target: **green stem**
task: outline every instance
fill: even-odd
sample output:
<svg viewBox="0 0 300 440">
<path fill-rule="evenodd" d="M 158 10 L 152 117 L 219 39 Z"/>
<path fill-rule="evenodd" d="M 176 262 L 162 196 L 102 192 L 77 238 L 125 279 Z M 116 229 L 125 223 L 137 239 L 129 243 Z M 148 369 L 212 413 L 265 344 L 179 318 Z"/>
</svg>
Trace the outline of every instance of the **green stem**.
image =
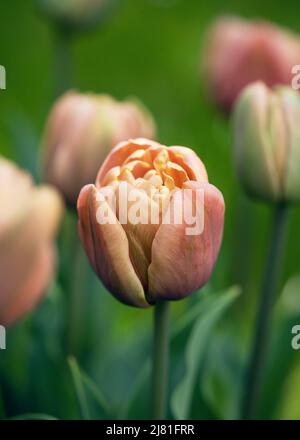
<svg viewBox="0 0 300 440">
<path fill-rule="evenodd" d="M 71 36 L 70 31 L 62 26 L 57 26 L 55 30 L 56 45 L 55 50 L 55 96 L 59 96 L 67 90 L 72 86 L 72 61 L 70 44 Z"/>
<path fill-rule="evenodd" d="M 168 376 L 169 339 L 169 301 L 158 301 L 154 308 L 154 326 L 153 349 L 153 419 L 162 420 L 166 418 L 167 402 Z"/>
<path fill-rule="evenodd" d="M 261 391 L 265 364 L 268 347 L 273 306 L 275 302 L 278 284 L 280 279 L 288 227 L 288 216 L 289 210 L 286 204 L 282 203 L 277 205 L 274 214 L 273 225 L 269 252 L 263 280 L 259 309 L 257 319 L 255 337 L 250 359 L 248 371 L 246 376 L 242 406 L 242 419 L 254 419 L 260 403 L 261 397 Z"/>
<path fill-rule="evenodd" d="M 71 279 L 69 287 L 69 321 L 68 344 L 68 354 L 70 355 L 79 356 L 80 348 L 81 344 L 80 343 L 84 329 L 83 328 L 83 324 L 85 309 L 84 285 L 85 279 L 85 262 L 83 258 L 84 256 L 78 236 L 75 245 L 75 253 L 73 257 L 73 263 L 69 265 L 73 268 L 71 275 Z"/>
</svg>

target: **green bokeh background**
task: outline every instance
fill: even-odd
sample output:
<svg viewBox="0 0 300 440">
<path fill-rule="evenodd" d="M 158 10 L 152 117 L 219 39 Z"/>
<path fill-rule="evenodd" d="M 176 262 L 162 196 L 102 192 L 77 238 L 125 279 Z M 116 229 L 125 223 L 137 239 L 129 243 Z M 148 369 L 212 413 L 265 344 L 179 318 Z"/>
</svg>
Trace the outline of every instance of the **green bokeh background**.
<svg viewBox="0 0 300 440">
<path fill-rule="evenodd" d="M 120 99 L 135 95 L 151 110 L 158 124 L 158 140 L 168 145 L 177 144 L 194 148 L 207 166 L 210 181 L 223 191 L 226 203 L 226 222 L 223 246 L 216 270 L 207 290 L 215 292 L 237 283 L 243 286 L 242 296 L 224 316 L 208 342 L 207 364 L 216 362 L 218 378 L 212 401 L 201 390 L 192 414 L 198 418 L 231 418 L 237 415 L 230 410 L 230 393 L 224 392 L 223 372 L 229 369 L 233 387 L 238 388 L 239 381 L 234 382 L 235 373 L 239 379 L 253 327 L 254 313 L 270 230 L 271 208 L 248 200 L 241 191 L 233 169 L 230 122 L 217 111 L 206 95 L 206 87 L 200 75 L 201 44 L 205 29 L 216 16 L 227 13 L 268 19 L 300 33 L 300 6 L 297 0 L 280 1 L 152 0 L 121 0 L 111 16 L 100 26 L 75 37 L 71 47 L 74 73 L 73 87 L 81 91 L 106 92 Z M 38 14 L 35 1 L 13 0 L 0 3 L 0 62 L 7 70 L 7 90 L 0 92 L 0 152 L 28 169 L 32 167 L 32 152 L 37 152 L 47 114 L 54 100 L 54 67 L 55 49 L 53 28 Z M 7 417 L 30 412 L 48 413 L 61 418 L 77 418 L 79 414 L 72 381 L 65 358 L 63 343 L 67 318 L 65 292 L 55 283 L 43 303 L 32 316 L 9 331 L 7 351 L 0 351 L 0 372 Z M 85 290 L 86 298 L 82 312 L 77 351 L 79 364 L 99 386 L 117 413 L 123 399 L 130 394 L 149 350 L 152 312 L 131 309 L 118 303 L 104 291 L 81 255 L 80 266 L 86 274 Z M 290 349 L 291 322 L 300 323 L 300 311 L 278 307 L 268 374 L 260 415 L 267 418 L 300 417 L 300 405 L 292 394 L 300 383 L 300 355 Z M 287 254 L 281 286 L 298 273 L 300 257 L 299 234 L 300 212 L 298 207 L 293 209 Z M 191 298 L 173 306 L 173 322 L 177 321 L 191 306 L 196 299 Z M 133 409 L 131 417 L 149 417 L 147 401 Z M 300 286 L 296 279 L 292 287 L 296 305 Z M 185 342 L 180 341 L 177 361 L 182 360 Z M 61 255 L 66 268 L 80 264 L 73 259 L 66 263 Z M 69 215 L 68 228 L 74 227 L 74 219 Z M 62 254 L 67 254 L 67 244 L 62 244 Z M 95 410 L 94 417 L 102 416 Z"/>
</svg>

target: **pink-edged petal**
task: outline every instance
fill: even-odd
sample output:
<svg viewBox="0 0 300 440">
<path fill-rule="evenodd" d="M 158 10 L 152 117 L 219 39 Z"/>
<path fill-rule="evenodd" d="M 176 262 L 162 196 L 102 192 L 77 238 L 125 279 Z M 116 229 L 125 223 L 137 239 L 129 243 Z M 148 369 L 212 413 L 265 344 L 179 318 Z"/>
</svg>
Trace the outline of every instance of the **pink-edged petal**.
<svg viewBox="0 0 300 440">
<path fill-rule="evenodd" d="M 106 287 L 117 299 L 126 304 L 141 307 L 148 307 L 149 304 L 146 300 L 143 287 L 134 269 L 130 259 L 128 239 L 124 230 L 119 222 L 116 218 L 113 224 L 108 223 L 104 224 L 98 223 L 100 208 L 102 208 L 102 212 L 109 212 L 111 217 L 115 216 L 106 201 L 97 201 L 97 188 L 93 185 L 87 185 L 82 190 L 79 196 L 78 203 L 79 225 L 80 237 L 93 268 Z"/>
<path fill-rule="evenodd" d="M 172 153 L 170 154 L 172 162 L 174 160 L 179 165 L 184 168 L 188 175 L 191 181 L 192 180 L 200 181 L 204 182 L 208 182 L 208 177 L 206 169 L 203 163 L 197 155 L 193 150 L 187 147 L 179 146 L 172 146 L 167 149 Z"/>
<path fill-rule="evenodd" d="M 195 190 L 198 189 L 204 191 L 204 231 L 199 235 L 187 235 L 186 230 L 187 226 L 185 222 L 181 224 L 162 224 L 157 232 L 152 245 L 152 258 L 150 266 L 148 270 L 148 290 L 147 297 L 149 301 L 155 301 L 161 298 L 173 300 L 183 298 L 203 286 L 209 279 L 213 270 L 219 251 L 222 239 L 224 219 L 224 202 L 223 197 L 220 191 L 211 184 L 190 181 L 184 183 L 184 188 Z M 202 197 L 200 192 L 195 192 L 195 197 L 199 198 L 199 206 L 201 206 Z M 201 216 L 201 208 L 197 214 Z"/>
<path fill-rule="evenodd" d="M 52 245 L 44 245 L 37 254 L 36 258 L 33 265 L 27 275 L 27 276 L 17 288 L 14 292 L 13 298 L 7 298 L 7 302 L 0 308 L 0 323 L 7 326 L 15 322 L 28 312 L 41 300 L 50 281 L 53 275 L 55 264 L 55 253 Z"/>
</svg>

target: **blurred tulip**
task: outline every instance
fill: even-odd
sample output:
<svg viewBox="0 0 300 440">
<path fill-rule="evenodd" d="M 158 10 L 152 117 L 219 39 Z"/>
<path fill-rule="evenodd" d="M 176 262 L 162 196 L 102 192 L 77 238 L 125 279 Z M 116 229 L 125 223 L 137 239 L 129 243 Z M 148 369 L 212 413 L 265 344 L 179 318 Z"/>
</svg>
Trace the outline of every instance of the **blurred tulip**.
<svg viewBox="0 0 300 440">
<path fill-rule="evenodd" d="M 0 233 L 0 324 L 9 325 L 32 309 L 41 298 L 51 279 L 55 265 L 55 251 L 53 241 L 62 212 L 62 202 L 57 192 L 48 186 L 34 187 L 30 175 L 19 169 L 15 165 L 4 158 L 0 158 L 0 198 L 1 202 Z"/>
<path fill-rule="evenodd" d="M 238 174 L 242 184 L 251 195 L 270 201 L 300 202 L 300 131 L 299 127 L 300 115 L 300 95 L 294 90 L 286 86 L 279 86 L 272 90 L 268 88 L 260 81 L 246 87 L 236 102 L 233 115 L 234 129 L 235 159 Z"/>
<path fill-rule="evenodd" d="M 292 76 L 291 70 L 293 66 L 300 64 L 300 41 L 298 35 L 263 21 L 248 21 L 235 17 L 221 17 L 215 21 L 207 33 L 204 47 L 203 70 L 209 93 L 220 107 L 227 112 L 230 111 L 237 96 L 244 86 L 257 80 L 261 80 L 271 87 L 278 84 L 291 84 Z"/>
<path fill-rule="evenodd" d="M 84 28 L 92 25 L 102 18 L 112 4 L 114 0 L 38 0 L 38 3 L 42 12 L 48 17 L 64 27 L 69 29 Z"/>
<path fill-rule="evenodd" d="M 108 289 L 122 302 L 133 306 L 146 307 L 161 299 L 173 300 L 183 298 L 204 285 L 210 277 L 218 255 L 222 238 L 224 215 L 224 201 L 221 192 L 208 182 L 206 170 L 202 162 L 191 149 L 184 147 L 167 147 L 145 139 L 137 139 L 120 143 L 111 152 L 99 171 L 95 185 L 87 185 L 82 189 L 78 200 L 79 226 L 80 237 L 93 268 Z M 148 223 L 120 222 L 121 212 L 117 211 L 115 223 L 102 223 L 98 209 L 106 211 L 112 216 L 114 215 L 108 202 L 98 200 L 98 189 L 111 188 L 118 198 L 122 197 L 120 187 L 121 183 L 139 192 L 144 192 L 147 196 L 143 199 L 147 210 L 150 205 L 150 193 L 156 201 L 159 213 L 166 197 L 173 194 L 168 200 L 169 206 L 175 210 L 175 194 L 181 195 L 184 189 L 189 189 L 194 197 L 198 197 L 198 189 L 203 191 L 202 212 L 204 216 L 204 231 L 197 235 L 186 235 L 186 222 L 179 224 L 174 222 L 164 223 L 160 214 L 158 224 Z M 196 211 L 196 216 L 201 216 L 200 210 Z M 193 196 L 193 209 L 196 202 Z"/>
<path fill-rule="evenodd" d="M 94 182 L 99 168 L 107 155 L 115 144 L 130 137 L 145 136 L 152 138 L 155 133 L 155 126 L 152 118 L 145 108 L 133 101 L 118 102 L 109 96 L 104 95 L 81 94 L 73 92 L 68 92 L 59 99 L 52 110 L 47 124 L 44 139 L 44 173 L 46 180 L 55 185 L 62 193 L 70 205 L 75 205 L 81 188 L 86 184 Z"/>
</svg>

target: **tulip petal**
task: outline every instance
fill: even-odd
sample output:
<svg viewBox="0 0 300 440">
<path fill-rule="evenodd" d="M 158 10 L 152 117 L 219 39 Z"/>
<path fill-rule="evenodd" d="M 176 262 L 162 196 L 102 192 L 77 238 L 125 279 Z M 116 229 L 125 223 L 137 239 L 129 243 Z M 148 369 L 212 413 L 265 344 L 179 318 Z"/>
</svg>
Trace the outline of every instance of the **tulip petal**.
<svg viewBox="0 0 300 440">
<path fill-rule="evenodd" d="M 37 255 L 33 265 L 30 271 L 28 271 L 27 276 L 14 293 L 14 299 L 10 298 L 5 305 L 0 308 L 0 320 L 1 324 L 8 326 L 17 320 L 29 311 L 39 302 L 43 295 L 46 288 L 50 281 L 53 274 L 55 263 L 55 253 L 51 244 L 43 247 Z"/>
<path fill-rule="evenodd" d="M 191 180 L 201 181 L 208 182 L 208 178 L 206 169 L 203 163 L 193 150 L 187 147 L 179 146 L 171 146 L 168 149 L 172 161 L 174 161 L 179 165 L 186 171 L 189 178 Z"/>
<path fill-rule="evenodd" d="M 233 119 L 234 127 L 235 160 L 237 169 L 240 179 L 249 193 L 253 195 L 259 194 L 267 200 L 277 200 L 281 190 L 281 182 L 276 160 L 276 156 L 274 146 L 271 139 L 275 137 L 274 131 L 276 128 L 273 121 L 278 120 L 274 111 L 269 112 L 269 91 L 261 81 L 247 87 L 238 100 L 234 109 Z"/>
<path fill-rule="evenodd" d="M 98 187 L 103 185 L 103 180 L 107 173 L 110 169 L 116 166 L 121 166 L 125 162 L 127 158 L 137 150 L 146 149 L 150 146 L 158 146 L 158 144 L 153 141 L 141 138 L 131 140 L 119 143 L 110 153 L 104 162 L 99 171 L 96 181 L 96 186 Z"/>
<path fill-rule="evenodd" d="M 152 248 L 152 259 L 148 271 L 148 275 L 149 289 L 147 295 L 148 300 L 154 302 L 160 298 L 172 300 L 179 299 L 186 296 L 204 285 L 210 277 L 215 264 L 222 240 L 224 216 L 224 202 L 223 197 L 220 191 L 211 184 L 192 181 L 189 181 L 184 183 L 184 188 L 195 190 L 198 189 L 204 191 L 204 231 L 199 235 L 186 235 L 186 228 L 187 226 L 185 222 L 181 224 L 162 224 L 158 230 L 153 241 Z M 196 215 L 201 215 L 199 211 Z M 197 191 L 195 196 L 198 197 Z"/>
<path fill-rule="evenodd" d="M 286 130 L 289 134 L 288 139 L 288 149 L 286 153 L 287 160 L 286 163 L 286 168 L 284 172 L 283 190 L 285 199 L 292 202 L 300 202 L 300 174 L 299 170 L 300 158 L 300 100 L 299 93 L 287 87 L 280 87 L 278 91 L 281 97 L 284 118 L 286 125 Z"/>
<path fill-rule="evenodd" d="M 81 239 L 92 266 L 108 290 L 112 292 L 116 298 L 126 304 L 141 307 L 148 307 L 149 305 L 146 300 L 143 287 L 134 269 L 130 259 L 128 239 L 124 230 L 119 222 L 116 218 L 114 224 L 107 223 L 103 224 L 98 223 L 96 216 L 100 207 L 114 215 L 111 209 L 106 201 L 97 201 L 97 188 L 93 185 L 87 185 L 81 190 L 78 201 L 79 227 Z"/>
</svg>

